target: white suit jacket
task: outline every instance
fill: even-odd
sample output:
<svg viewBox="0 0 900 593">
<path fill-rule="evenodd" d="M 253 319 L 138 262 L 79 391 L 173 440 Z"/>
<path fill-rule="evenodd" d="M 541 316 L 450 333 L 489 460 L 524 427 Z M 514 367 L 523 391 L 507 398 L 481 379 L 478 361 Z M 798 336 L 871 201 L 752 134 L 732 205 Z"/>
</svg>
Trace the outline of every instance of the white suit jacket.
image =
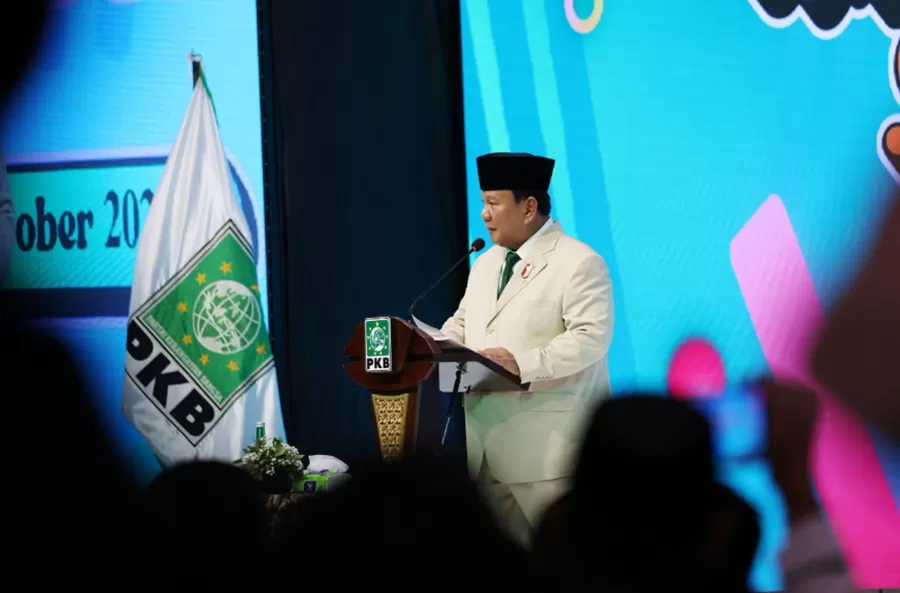
<svg viewBox="0 0 900 593">
<path fill-rule="evenodd" d="M 497 393 L 465 396 L 467 446 L 470 475 L 475 479 L 486 459 L 493 479 L 508 483 L 527 483 L 571 476 L 582 433 L 598 401 L 610 393 L 607 359 L 613 328 L 612 286 L 606 263 L 591 247 L 563 233 L 557 222 L 537 238 L 522 261 L 517 262 L 512 277 L 498 300 L 496 295 L 506 250 L 496 245 L 476 259 L 469 276 L 467 288 L 457 311 L 441 329 L 474 350 L 503 346 L 514 355 L 520 370 L 522 383 L 530 383 L 530 392 Z"/>
</svg>

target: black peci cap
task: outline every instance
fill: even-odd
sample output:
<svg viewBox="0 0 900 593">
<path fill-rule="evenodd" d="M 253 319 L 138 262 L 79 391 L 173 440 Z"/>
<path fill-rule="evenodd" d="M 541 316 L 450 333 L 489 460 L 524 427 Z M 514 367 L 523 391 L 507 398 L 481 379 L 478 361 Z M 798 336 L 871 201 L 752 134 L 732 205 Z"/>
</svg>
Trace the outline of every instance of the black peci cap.
<svg viewBox="0 0 900 593">
<path fill-rule="evenodd" d="M 477 157 L 476 161 L 481 191 L 515 190 L 530 191 L 548 191 L 555 163 L 553 159 L 525 153 L 491 153 Z"/>
</svg>

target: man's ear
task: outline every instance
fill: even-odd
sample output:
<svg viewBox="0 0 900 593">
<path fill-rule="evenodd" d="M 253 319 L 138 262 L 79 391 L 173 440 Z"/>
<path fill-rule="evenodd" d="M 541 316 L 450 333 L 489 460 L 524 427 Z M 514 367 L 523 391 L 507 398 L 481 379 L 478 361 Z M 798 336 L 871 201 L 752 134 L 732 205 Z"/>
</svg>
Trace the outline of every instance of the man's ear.
<svg viewBox="0 0 900 593">
<path fill-rule="evenodd" d="M 900 440 L 900 195 L 888 203 L 887 218 L 869 259 L 865 263 L 854 282 L 827 320 L 814 353 L 812 364 L 815 375 L 828 389 L 872 423 L 896 438 Z"/>
<path fill-rule="evenodd" d="M 534 196 L 530 196 L 526 198 L 526 210 L 528 217 L 529 215 L 529 221 L 538 215 L 538 204 L 537 200 Z"/>
</svg>

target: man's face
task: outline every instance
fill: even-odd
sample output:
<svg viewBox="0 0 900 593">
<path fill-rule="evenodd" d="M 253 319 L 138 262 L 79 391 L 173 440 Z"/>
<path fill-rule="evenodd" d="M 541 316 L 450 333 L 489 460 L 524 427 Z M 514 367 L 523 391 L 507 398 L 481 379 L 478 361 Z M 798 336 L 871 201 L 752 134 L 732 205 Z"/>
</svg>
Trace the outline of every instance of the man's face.
<svg viewBox="0 0 900 593">
<path fill-rule="evenodd" d="M 533 197 L 516 203 L 512 191 L 507 190 L 482 191 L 483 205 L 481 216 L 489 232 L 491 240 L 494 244 L 511 249 L 516 249 L 527 240 L 529 233 L 529 227 L 536 214 L 536 201 Z"/>
</svg>

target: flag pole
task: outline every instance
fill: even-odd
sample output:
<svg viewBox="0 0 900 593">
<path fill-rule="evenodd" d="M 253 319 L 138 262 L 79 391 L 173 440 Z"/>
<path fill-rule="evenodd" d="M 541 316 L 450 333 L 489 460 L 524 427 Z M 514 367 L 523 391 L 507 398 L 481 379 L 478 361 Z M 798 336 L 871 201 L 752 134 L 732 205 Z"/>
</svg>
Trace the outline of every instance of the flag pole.
<svg viewBox="0 0 900 593">
<path fill-rule="evenodd" d="M 198 54 L 197 55 L 192 49 L 188 56 L 192 66 L 193 86 L 195 87 L 200 79 L 201 73 L 202 56 Z"/>
<path fill-rule="evenodd" d="M 192 67 L 193 87 L 196 87 L 196 85 L 200 79 L 201 73 L 202 56 L 191 50 L 188 55 L 188 59 Z M 153 454 L 162 470 L 167 470 L 167 465 L 159 455 Z"/>
</svg>

